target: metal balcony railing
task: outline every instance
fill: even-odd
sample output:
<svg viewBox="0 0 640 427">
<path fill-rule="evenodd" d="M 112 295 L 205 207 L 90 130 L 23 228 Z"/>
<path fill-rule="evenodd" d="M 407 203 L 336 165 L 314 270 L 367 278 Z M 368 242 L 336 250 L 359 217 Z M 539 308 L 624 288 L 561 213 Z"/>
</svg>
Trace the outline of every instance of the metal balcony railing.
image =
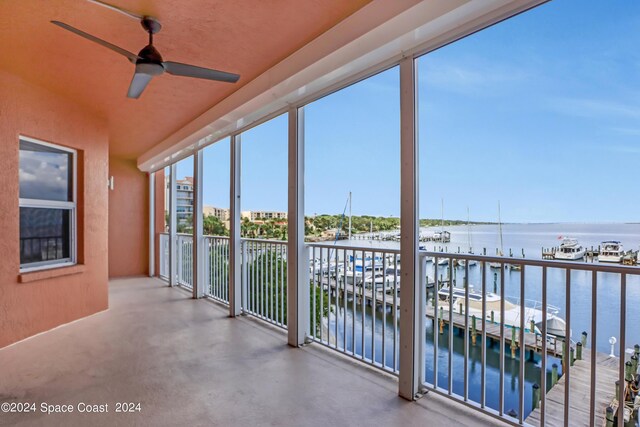
<svg viewBox="0 0 640 427">
<path fill-rule="evenodd" d="M 188 234 L 182 234 L 180 233 L 176 235 L 176 254 L 177 258 L 176 267 L 176 281 L 178 285 L 191 289 L 193 288 L 193 236 Z"/>
<path fill-rule="evenodd" d="M 242 308 L 244 312 L 281 327 L 286 328 L 287 324 L 287 265 L 287 242 L 276 240 L 252 239 L 241 239 L 242 245 Z"/>
<path fill-rule="evenodd" d="M 229 238 L 222 236 L 204 236 L 205 248 L 205 287 L 204 292 L 206 296 L 223 303 L 228 304 L 229 278 Z"/>
<path fill-rule="evenodd" d="M 640 347 L 628 348 L 640 343 L 639 312 L 627 301 L 636 301 L 640 293 L 640 268 L 627 266 L 420 251 L 415 295 L 422 303 L 413 321 L 423 340 L 417 365 L 422 391 L 443 395 L 514 425 L 601 425 L 615 417 L 637 416 L 640 400 L 637 396 Z M 399 249 L 307 244 L 309 259 L 309 340 L 396 375 L 400 372 L 400 339 L 401 262 Z M 283 328 L 287 328 L 287 242 L 273 240 L 241 239 L 241 303 L 243 312 Z M 205 236 L 206 296 L 228 304 L 229 276 L 229 238 Z M 187 235 L 177 235 L 177 281 L 181 286 L 192 287 L 192 238 Z M 169 238 L 163 234 L 160 238 L 160 276 L 168 278 Z"/>
<path fill-rule="evenodd" d="M 310 302 L 311 321 L 310 330 L 313 341 L 392 373 L 398 374 L 398 347 L 399 339 L 398 322 L 400 286 L 400 261 L 399 250 L 335 246 L 331 244 L 309 244 L 311 281 Z"/>
<path fill-rule="evenodd" d="M 640 346 L 627 355 L 627 335 L 632 332 L 637 337 L 637 329 L 628 329 L 627 290 L 631 281 L 637 294 L 640 283 L 640 269 L 626 266 L 553 261 L 430 252 L 420 252 L 425 312 L 417 320 L 425 335 L 423 382 L 423 389 L 449 397 L 516 425 L 604 425 L 606 417 L 612 420 L 618 407 L 621 418 L 635 406 L 636 415 L 640 400 L 633 401 Z M 618 357 L 606 354 L 608 334 L 601 339 L 599 327 L 617 335 Z M 574 323 L 585 332 L 571 334 Z M 572 318 L 572 304 L 576 310 L 577 319 Z M 625 405 L 619 405 L 620 396 L 625 396 Z M 609 318 L 598 322 L 598 314 Z"/>
</svg>

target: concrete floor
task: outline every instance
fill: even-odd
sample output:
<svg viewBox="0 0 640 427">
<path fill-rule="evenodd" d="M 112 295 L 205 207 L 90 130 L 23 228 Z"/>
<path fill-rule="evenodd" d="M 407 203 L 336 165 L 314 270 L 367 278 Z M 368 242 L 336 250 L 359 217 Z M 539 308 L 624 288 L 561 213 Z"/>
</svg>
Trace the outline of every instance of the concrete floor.
<svg viewBox="0 0 640 427">
<path fill-rule="evenodd" d="M 146 278 L 134 278 L 110 281 L 110 310 L 56 329 L 0 350 L 0 403 L 11 402 L 36 403 L 36 413 L 0 414 L 0 425 L 95 426 L 107 425 L 256 426 L 470 426 L 495 425 L 497 421 L 441 397 L 429 394 L 417 402 L 409 402 L 397 397 L 397 381 L 391 377 L 342 357 L 316 344 L 298 350 L 287 346 L 285 333 L 248 317 L 229 319 L 223 307 L 205 300 L 192 300 L 185 291 L 166 287 L 162 281 Z M 42 404 L 72 404 L 74 413 L 48 415 L 40 411 Z M 80 402 L 90 404 L 108 404 L 109 413 L 77 413 Z M 140 402 L 141 412 L 115 413 L 116 402 Z"/>
</svg>

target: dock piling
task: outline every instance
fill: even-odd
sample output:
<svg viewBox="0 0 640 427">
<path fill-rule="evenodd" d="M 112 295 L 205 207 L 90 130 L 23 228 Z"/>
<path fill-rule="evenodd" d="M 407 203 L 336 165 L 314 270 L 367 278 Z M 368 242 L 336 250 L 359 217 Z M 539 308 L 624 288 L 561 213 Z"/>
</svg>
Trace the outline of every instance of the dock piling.
<svg viewBox="0 0 640 427">
<path fill-rule="evenodd" d="M 471 335 L 472 345 L 475 346 L 476 344 L 477 331 L 476 326 L 476 317 L 474 314 L 472 317 L 472 337 Z"/>
<path fill-rule="evenodd" d="M 582 360 L 582 350 L 583 346 L 582 342 L 578 342 L 576 345 L 576 359 L 578 360 Z"/>
<path fill-rule="evenodd" d="M 533 399 L 533 408 L 535 409 L 539 408 L 540 400 L 540 386 L 536 383 L 534 383 L 532 387 L 533 389 L 532 397 Z"/>
<path fill-rule="evenodd" d="M 552 368 L 552 377 L 551 375 L 552 380 L 551 385 L 552 383 L 552 387 L 556 385 L 558 381 L 558 365 L 555 363 L 553 363 Z"/>
<path fill-rule="evenodd" d="M 583 347 L 586 347 L 587 341 L 587 332 L 585 331 L 583 331 L 581 335 L 581 342 Z"/>
<path fill-rule="evenodd" d="M 606 411 L 606 427 L 613 427 L 614 425 L 614 410 L 612 406 L 607 406 Z"/>
<path fill-rule="evenodd" d="M 574 366 L 575 359 L 574 354 L 575 356 L 575 348 L 572 346 L 570 346 L 570 366 Z"/>
</svg>

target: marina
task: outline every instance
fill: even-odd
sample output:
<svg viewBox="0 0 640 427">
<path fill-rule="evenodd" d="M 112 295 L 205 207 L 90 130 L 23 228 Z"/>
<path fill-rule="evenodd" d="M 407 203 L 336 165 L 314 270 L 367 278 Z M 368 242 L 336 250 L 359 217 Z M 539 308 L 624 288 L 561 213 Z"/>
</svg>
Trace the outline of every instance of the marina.
<svg viewBox="0 0 640 427">
<path fill-rule="evenodd" d="M 439 386 L 477 402 L 486 399 L 487 406 L 497 410 L 503 405 L 504 412 L 519 415 L 519 399 L 524 398 L 523 416 L 527 423 L 538 424 L 541 401 L 545 400 L 547 423 L 564 419 L 564 360 L 572 360 L 569 385 L 571 396 L 570 409 L 572 424 L 588 424 L 592 404 L 597 425 L 605 422 L 607 406 L 617 405 L 615 382 L 619 374 L 620 354 L 627 352 L 624 361 L 629 361 L 628 347 L 640 341 L 640 330 L 629 326 L 640 324 L 639 312 L 632 307 L 640 306 L 640 280 L 636 274 L 626 274 L 627 328 L 625 350 L 616 344 L 611 348 L 609 340 L 620 337 L 619 314 L 599 316 L 595 324 L 591 325 L 593 307 L 604 313 L 618 313 L 621 295 L 620 273 L 598 272 L 597 294 L 593 294 L 592 272 L 615 264 L 597 260 L 601 243 L 613 240 L 625 242 L 632 248 L 640 239 L 640 226 L 633 224 L 611 226 L 619 229 L 609 233 L 605 230 L 589 235 L 575 227 L 556 225 L 570 230 L 553 230 L 547 225 L 504 224 L 503 243 L 507 256 L 483 264 L 472 257 L 473 246 L 483 253 L 501 252 L 495 225 L 451 226 L 449 244 L 423 243 L 419 249 L 429 251 L 426 261 L 426 352 L 425 381 L 432 384 L 436 376 Z M 342 345 L 357 358 L 363 357 L 375 366 L 394 369 L 394 360 L 389 349 L 396 344 L 393 325 L 399 318 L 401 263 L 398 255 L 395 266 L 398 243 L 388 232 L 381 240 L 340 241 L 325 247 L 323 276 L 313 276 L 329 296 L 330 311 L 324 335 L 337 349 Z M 532 309 L 541 307 L 542 285 L 546 282 L 546 305 L 561 322 L 556 331 L 543 340 L 539 321 L 530 326 L 529 319 L 542 316 Z M 504 328 L 500 327 L 499 310 L 487 309 L 485 322 L 472 301 L 482 301 L 482 292 L 478 291 L 483 280 L 486 284 L 486 306 L 499 307 L 500 296 L 504 296 Z M 481 362 L 481 338 L 484 331 L 487 372 L 491 372 L 491 380 L 481 387 L 477 371 L 467 369 Z M 546 258 L 539 245 L 541 241 L 557 243 L 550 259 L 563 263 L 561 269 L 550 263 L 547 268 L 527 264 Z M 569 302 L 571 306 L 571 334 L 566 346 L 562 332 Z M 519 301 L 525 301 L 525 322 L 522 345 L 520 341 Z M 597 366 L 596 389 L 591 403 L 591 354 Z M 503 403 L 494 397 L 504 374 Z M 597 325 L 597 336 L 583 343 L 582 338 Z M 624 257 L 637 260 L 637 251 L 628 251 L 618 265 L 627 264 Z M 524 351 L 524 377 L 519 377 L 520 351 Z M 470 304 L 466 309 L 463 303 L 466 285 L 469 289 Z M 421 234 L 428 235 L 441 227 L 421 229 Z M 536 404 L 536 391 L 546 384 L 547 394 L 540 393 Z M 567 297 L 567 280 L 570 280 L 573 298 Z M 352 258 L 358 259 L 358 272 L 353 271 Z M 437 311 L 434 306 L 434 297 L 440 292 Z M 637 410 L 632 411 L 633 419 L 637 426 Z M 454 296 L 450 303 L 443 294 Z M 554 326 L 547 323 L 547 334 Z M 465 370 L 470 378 L 462 378 Z M 590 295 L 598 299 L 594 304 Z"/>
</svg>

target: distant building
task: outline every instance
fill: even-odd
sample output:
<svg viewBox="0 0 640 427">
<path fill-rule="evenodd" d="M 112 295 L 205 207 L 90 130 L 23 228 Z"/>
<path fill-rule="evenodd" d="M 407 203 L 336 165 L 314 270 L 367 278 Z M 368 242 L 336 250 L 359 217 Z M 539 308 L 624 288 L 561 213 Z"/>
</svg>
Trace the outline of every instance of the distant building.
<svg viewBox="0 0 640 427">
<path fill-rule="evenodd" d="M 241 211 L 241 218 L 247 218 L 252 221 L 260 220 L 277 219 L 287 219 L 287 212 L 271 211 Z"/>
<path fill-rule="evenodd" d="M 213 216 L 219 219 L 224 222 L 230 220 L 230 210 L 228 209 L 211 206 L 203 206 L 203 212 L 205 216 Z"/>
<path fill-rule="evenodd" d="M 176 180 L 176 217 L 177 225 L 179 226 L 183 225 L 192 226 L 192 220 L 194 199 L 193 196 L 193 177 L 185 177 L 184 179 Z M 169 190 L 169 180 L 167 180 L 167 192 L 165 202 L 167 204 L 166 209 L 168 212 L 169 206 L 170 195 Z"/>
</svg>

